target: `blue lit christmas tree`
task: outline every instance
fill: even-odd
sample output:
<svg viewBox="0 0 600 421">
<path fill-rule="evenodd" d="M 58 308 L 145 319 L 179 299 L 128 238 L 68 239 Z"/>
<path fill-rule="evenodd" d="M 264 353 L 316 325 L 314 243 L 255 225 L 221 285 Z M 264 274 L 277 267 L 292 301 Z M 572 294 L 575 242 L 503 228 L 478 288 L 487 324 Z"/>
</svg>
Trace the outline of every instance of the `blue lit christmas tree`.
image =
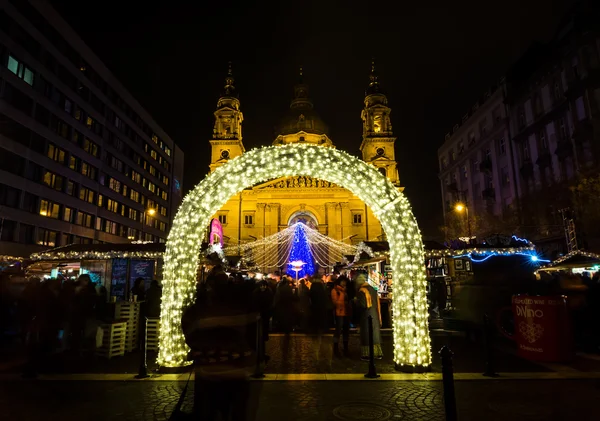
<svg viewBox="0 0 600 421">
<path fill-rule="evenodd" d="M 304 231 L 302 222 L 298 222 L 294 232 L 292 248 L 290 253 L 289 262 L 300 261 L 305 263 L 300 271 L 298 271 L 298 278 L 304 277 L 306 275 L 311 275 L 315 272 L 313 256 L 309 246 L 305 231 Z M 291 263 L 288 263 L 287 273 L 294 278 L 296 277 L 296 271 L 292 269 Z"/>
</svg>

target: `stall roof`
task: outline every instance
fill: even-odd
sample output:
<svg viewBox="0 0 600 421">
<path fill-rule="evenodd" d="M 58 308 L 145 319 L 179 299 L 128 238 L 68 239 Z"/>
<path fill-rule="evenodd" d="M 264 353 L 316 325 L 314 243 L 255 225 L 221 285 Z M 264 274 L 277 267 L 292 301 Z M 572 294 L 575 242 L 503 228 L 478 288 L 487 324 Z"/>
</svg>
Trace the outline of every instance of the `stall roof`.
<svg viewBox="0 0 600 421">
<path fill-rule="evenodd" d="M 62 260 L 101 260 L 115 258 L 139 258 L 152 259 L 161 258 L 165 251 L 166 244 L 162 243 L 123 243 L 119 244 L 73 244 L 51 249 L 41 252 L 32 254 L 30 258 L 35 261 Z"/>
<path fill-rule="evenodd" d="M 571 252 L 540 268 L 539 270 L 556 270 L 576 268 L 586 267 L 600 265 L 600 255 L 593 253 L 580 250 L 576 250 Z"/>
</svg>

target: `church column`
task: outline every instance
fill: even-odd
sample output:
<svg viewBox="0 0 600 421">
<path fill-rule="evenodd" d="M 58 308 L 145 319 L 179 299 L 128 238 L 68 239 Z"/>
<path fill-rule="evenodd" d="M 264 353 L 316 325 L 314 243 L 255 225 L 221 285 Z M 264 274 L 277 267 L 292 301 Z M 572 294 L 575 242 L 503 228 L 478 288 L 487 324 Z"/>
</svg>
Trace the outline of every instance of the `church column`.
<svg viewBox="0 0 600 421">
<path fill-rule="evenodd" d="M 350 228 L 352 225 L 350 209 L 349 202 L 341 202 L 340 205 L 341 220 L 340 233 L 340 240 L 350 235 Z"/>
<path fill-rule="evenodd" d="M 267 204 L 265 203 L 257 203 L 257 209 L 258 211 L 256 217 L 257 218 L 256 222 L 256 226 L 260 228 L 261 230 L 261 234 L 263 238 L 267 236 L 266 231 L 267 231 L 266 224 L 266 212 Z"/>
<path fill-rule="evenodd" d="M 325 202 L 326 212 L 325 214 L 326 218 L 327 230 L 326 235 L 330 236 L 331 238 L 335 238 L 335 234 L 336 228 L 339 223 L 339 219 L 336 219 L 336 211 L 337 203 L 333 202 Z"/>
<path fill-rule="evenodd" d="M 271 235 L 277 233 L 279 230 L 281 207 L 280 203 L 269 203 L 270 212 L 268 212 L 269 216 L 269 221 L 268 223 L 269 231 L 266 235 Z"/>
</svg>

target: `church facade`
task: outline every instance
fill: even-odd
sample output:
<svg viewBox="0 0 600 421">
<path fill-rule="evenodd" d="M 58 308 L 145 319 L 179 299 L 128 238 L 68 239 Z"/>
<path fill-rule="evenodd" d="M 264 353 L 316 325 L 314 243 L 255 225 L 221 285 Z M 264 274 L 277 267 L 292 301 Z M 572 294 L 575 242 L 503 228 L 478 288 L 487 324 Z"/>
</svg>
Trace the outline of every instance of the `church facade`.
<svg viewBox="0 0 600 421">
<path fill-rule="evenodd" d="M 386 239 L 381 225 L 372 212 L 361 200 L 347 189 L 329 182 L 305 176 L 297 176 L 275 179 L 247 188 L 232 198 L 214 215 L 222 224 L 225 247 L 230 247 L 263 238 L 276 233 L 301 220 L 329 237 L 349 243 L 357 244 L 362 241 L 382 241 Z M 374 66 L 372 66 L 369 85 L 366 91 L 362 113 L 363 129 L 363 139 L 360 149 L 364 161 L 373 165 L 396 186 L 401 190 L 394 150 L 395 139 L 393 135 L 387 99 L 380 88 Z M 217 104 L 211 149 L 211 172 L 231 159 L 245 153 L 242 137 L 243 115 L 230 68 L 226 81 L 224 91 Z M 303 142 L 330 148 L 336 147 L 328 135 L 328 128 L 318 115 L 309 96 L 308 86 L 303 82 L 301 69 L 299 82 L 294 88 L 294 95 L 289 110 L 279 126 L 273 146 Z"/>
</svg>

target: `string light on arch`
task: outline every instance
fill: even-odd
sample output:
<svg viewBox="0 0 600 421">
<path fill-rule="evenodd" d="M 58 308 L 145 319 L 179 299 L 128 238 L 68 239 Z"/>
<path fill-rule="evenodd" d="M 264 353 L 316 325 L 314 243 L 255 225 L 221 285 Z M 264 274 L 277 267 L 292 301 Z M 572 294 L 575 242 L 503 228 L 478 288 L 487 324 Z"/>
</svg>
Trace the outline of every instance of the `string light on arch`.
<svg viewBox="0 0 600 421">
<path fill-rule="evenodd" d="M 285 176 L 309 176 L 330 182 L 349 190 L 371 208 L 381 223 L 390 245 L 390 258 L 395 278 L 394 293 L 392 302 L 394 350 L 394 360 L 398 368 L 428 367 L 431 363 L 431 355 L 426 292 L 426 276 L 424 262 L 424 251 L 419 228 L 410 208 L 408 201 L 398 189 L 374 167 L 338 149 L 306 144 L 290 144 L 253 149 L 231 160 L 219 167 L 198 184 L 185 198 L 174 220 L 166 245 L 158 361 L 163 366 L 174 367 L 186 364 L 188 349 L 181 330 L 181 317 L 183 310 L 193 303 L 199 252 L 205 229 L 213 215 L 233 196 L 249 186 Z"/>
</svg>

